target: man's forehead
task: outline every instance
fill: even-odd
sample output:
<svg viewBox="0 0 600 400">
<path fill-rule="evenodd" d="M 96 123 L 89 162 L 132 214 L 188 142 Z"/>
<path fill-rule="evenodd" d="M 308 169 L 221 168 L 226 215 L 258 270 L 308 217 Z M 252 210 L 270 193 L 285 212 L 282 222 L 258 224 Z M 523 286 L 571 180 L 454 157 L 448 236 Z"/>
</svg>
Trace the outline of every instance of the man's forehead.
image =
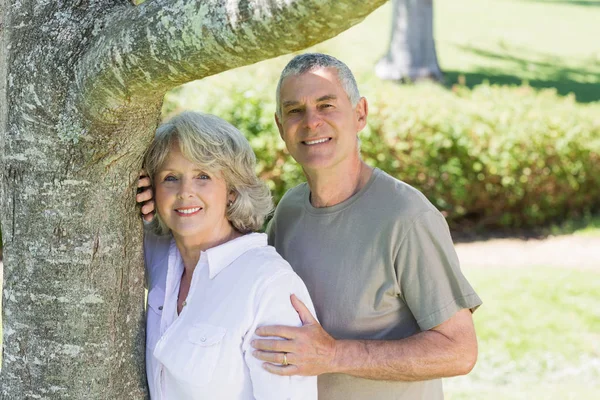
<svg viewBox="0 0 600 400">
<path fill-rule="evenodd" d="M 339 82 L 337 70 L 332 67 L 317 67 L 298 74 L 288 75 L 282 82 L 283 85 L 290 80 L 298 80 L 309 79 L 314 78 L 318 76 L 324 79 L 333 80 Z"/>
<path fill-rule="evenodd" d="M 310 95 L 311 97 L 336 96 L 336 90 L 332 90 L 334 87 L 339 90 L 344 91 L 338 77 L 337 72 L 334 68 L 328 68 L 320 67 L 300 74 L 287 76 L 282 82 L 281 89 L 281 95 L 286 98 L 290 97 L 290 100 L 297 95 Z"/>
</svg>

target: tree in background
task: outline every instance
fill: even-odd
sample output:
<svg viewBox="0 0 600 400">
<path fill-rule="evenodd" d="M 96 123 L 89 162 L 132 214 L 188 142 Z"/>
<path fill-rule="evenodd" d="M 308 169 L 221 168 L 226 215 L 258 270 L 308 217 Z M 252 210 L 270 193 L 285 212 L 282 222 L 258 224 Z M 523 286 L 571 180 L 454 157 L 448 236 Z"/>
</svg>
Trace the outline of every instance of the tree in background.
<svg viewBox="0 0 600 400">
<path fill-rule="evenodd" d="M 424 79 L 443 81 L 443 75 L 438 64 L 433 33 L 433 0 L 393 0 L 392 27 L 390 41 L 387 53 L 377 64 L 375 68 L 376 75 L 382 79 L 412 82 Z"/>
<path fill-rule="evenodd" d="M 0 393 L 1 398 L 145 399 L 143 307 L 144 285 L 140 220 L 133 206 L 135 174 L 140 166 L 141 153 L 154 134 L 165 92 L 177 85 L 310 46 L 333 36 L 362 20 L 385 0 L 288 0 L 223 2 L 215 0 L 150 0 L 137 7 L 127 0 L 76 0 L 72 1 L 0 0 L 0 160 L 1 186 L 0 209 L 4 243 L 4 349 Z"/>
</svg>

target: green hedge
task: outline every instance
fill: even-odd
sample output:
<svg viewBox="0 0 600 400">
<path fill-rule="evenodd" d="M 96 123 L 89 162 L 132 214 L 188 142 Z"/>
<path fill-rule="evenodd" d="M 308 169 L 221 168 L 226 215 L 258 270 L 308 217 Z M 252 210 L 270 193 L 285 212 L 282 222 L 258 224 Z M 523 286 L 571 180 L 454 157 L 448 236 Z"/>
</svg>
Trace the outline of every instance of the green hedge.
<svg viewBox="0 0 600 400">
<path fill-rule="evenodd" d="M 580 105 L 571 97 L 559 97 L 554 90 L 536 91 L 527 86 L 515 87 L 501 87 L 481 85 L 472 90 L 462 87 L 449 90 L 433 85 L 419 85 L 408 88 L 371 79 L 362 89 L 370 104 L 369 124 L 361 135 L 363 158 L 370 164 L 378 167 L 421 190 L 446 216 L 451 226 L 456 229 L 478 227 L 532 227 L 596 211 L 600 208 L 600 104 Z M 275 75 L 250 78 L 233 74 L 218 81 L 204 81 L 189 85 L 169 94 L 166 98 L 164 111 L 166 115 L 185 109 L 196 109 L 218 115 L 234 124 L 247 136 L 256 152 L 259 162 L 258 173 L 269 183 L 277 201 L 287 189 L 303 181 L 302 171 L 286 152 L 273 120 Z"/>
</svg>

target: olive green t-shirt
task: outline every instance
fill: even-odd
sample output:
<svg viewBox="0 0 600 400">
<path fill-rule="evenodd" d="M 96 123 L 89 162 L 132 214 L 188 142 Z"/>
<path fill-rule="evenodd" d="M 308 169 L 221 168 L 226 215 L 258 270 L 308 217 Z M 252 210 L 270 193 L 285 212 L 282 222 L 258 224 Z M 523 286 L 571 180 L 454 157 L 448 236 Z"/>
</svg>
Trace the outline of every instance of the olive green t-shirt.
<svg viewBox="0 0 600 400">
<path fill-rule="evenodd" d="M 306 284 L 315 305 L 317 315 L 325 330 L 338 339 L 401 339 L 432 328 L 444 322 L 460 310 L 466 308 L 473 310 L 481 304 L 481 300 L 460 271 L 459 263 L 444 217 L 419 191 L 376 168 L 368 183 L 356 194 L 344 202 L 331 207 L 315 208 L 310 203 L 310 190 L 306 183 L 289 190 L 281 201 L 268 228 L 269 241 L 289 263 Z M 404 399 L 421 399 L 434 400 L 443 398 L 441 379 L 416 382 L 399 382 L 368 380 L 340 374 L 326 374 L 319 377 L 319 400 Z"/>
</svg>

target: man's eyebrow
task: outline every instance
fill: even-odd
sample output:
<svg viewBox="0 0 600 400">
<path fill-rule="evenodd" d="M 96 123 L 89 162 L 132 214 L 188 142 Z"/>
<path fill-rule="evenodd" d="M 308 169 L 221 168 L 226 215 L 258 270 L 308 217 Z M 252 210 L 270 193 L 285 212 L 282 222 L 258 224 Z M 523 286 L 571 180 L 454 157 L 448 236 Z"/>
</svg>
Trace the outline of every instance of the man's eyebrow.
<svg viewBox="0 0 600 400">
<path fill-rule="evenodd" d="M 294 106 L 300 104 L 300 102 L 291 100 L 289 101 L 284 101 L 282 105 L 283 107 L 287 107 Z"/>
<path fill-rule="evenodd" d="M 330 94 L 319 97 L 316 101 L 319 102 L 334 100 L 337 100 L 337 96 L 333 94 Z M 283 101 L 282 106 L 283 108 L 294 106 L 302 104 L 298 101 L 293 100 Z"/>
<path fill-rule="evenodd" d="M 320 98 L 317 99 L 317 102 L 320 102 L 332 100 L 336 100 L 338 96 L 331 94 L 320 97 Z"/>
</svg>

